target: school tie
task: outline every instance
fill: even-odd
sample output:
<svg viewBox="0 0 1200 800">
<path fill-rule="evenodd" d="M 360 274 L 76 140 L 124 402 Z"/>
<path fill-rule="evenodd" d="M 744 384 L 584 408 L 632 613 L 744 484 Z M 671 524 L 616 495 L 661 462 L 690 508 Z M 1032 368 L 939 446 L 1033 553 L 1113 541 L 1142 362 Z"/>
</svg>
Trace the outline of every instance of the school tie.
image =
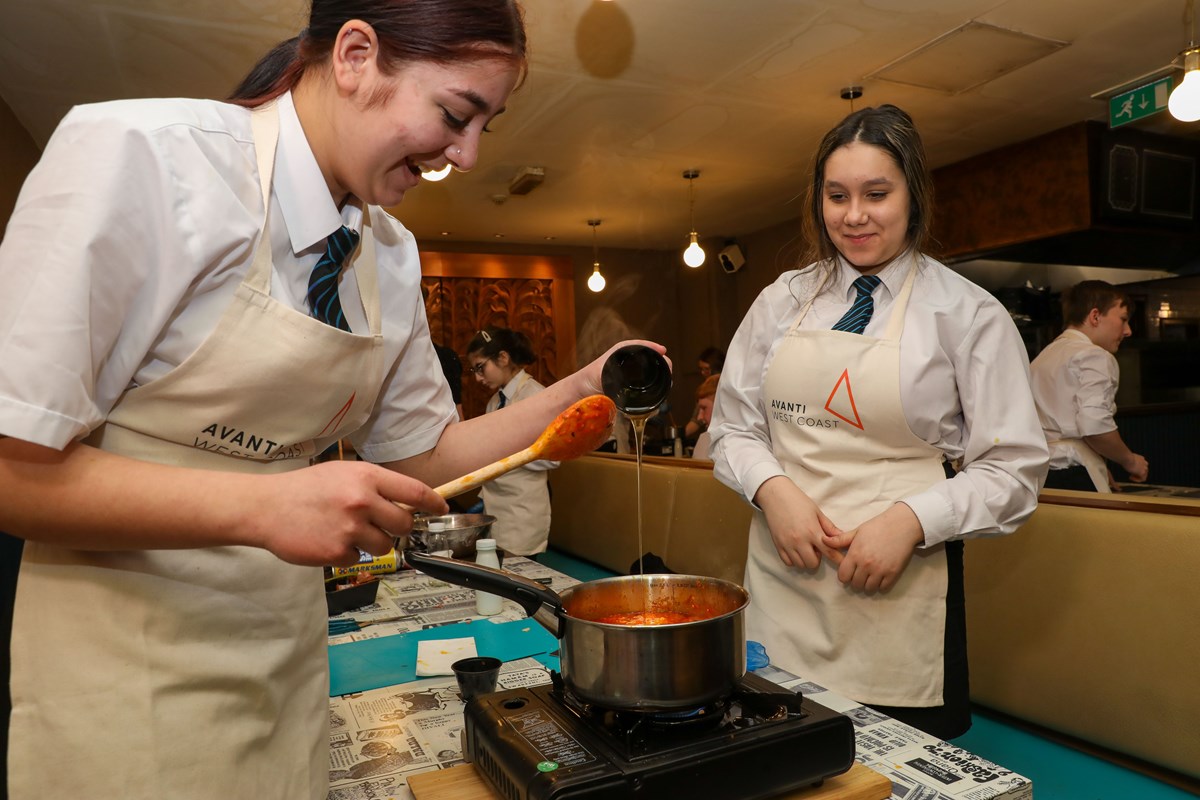
<svg viewBox="0 0 1200 800">
<path fill-rule="evenodd" d="M 873 306 L 872 291 L 880 284 L 881 280 L 878 276 L 870 275 L 859 276 L 853 283 L 853 287 L 857 290 L 857 297 L 850 308 L 832 328 L 832 330 L 862 334 L 873 313 Z"/>
<path fill-rule="evenodd" d="M 498 409 L 501 409 L 505 407 L 507 399 L 502 389 L 498 392 L 499 398 Z"/>
<path fill-rule="evenodd" d="M 359 237 L 357 232 L 344 225 L 328 237 L 326 252 L 319 260 L 310 274 L 308 290 L 308 298 L 312 316 L 332 326 L 345 331 L 350 330 L 343 313 L 338 292 L 338 281 L 345 259 L 356 247 Z"/>
</svg>

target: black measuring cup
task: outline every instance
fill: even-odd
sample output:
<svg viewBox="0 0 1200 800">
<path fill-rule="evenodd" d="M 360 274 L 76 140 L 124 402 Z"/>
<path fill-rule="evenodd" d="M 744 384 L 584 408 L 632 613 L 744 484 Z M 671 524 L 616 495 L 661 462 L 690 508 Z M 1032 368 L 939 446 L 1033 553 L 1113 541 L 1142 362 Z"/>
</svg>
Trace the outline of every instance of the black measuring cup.
<svg viewBox="0 0 1200 800">
<path fill-rule="evenodd" d="M 613 352 L 602 367 L 601 383 L 603 393 L 613 401 L 619 411 L 627 417 L 637 418 L 651 415 L 667 400 L 672 384 L 671 368 L 666 358 L 655 350 L 645 345 L 627 345 Z"/>
</svg>

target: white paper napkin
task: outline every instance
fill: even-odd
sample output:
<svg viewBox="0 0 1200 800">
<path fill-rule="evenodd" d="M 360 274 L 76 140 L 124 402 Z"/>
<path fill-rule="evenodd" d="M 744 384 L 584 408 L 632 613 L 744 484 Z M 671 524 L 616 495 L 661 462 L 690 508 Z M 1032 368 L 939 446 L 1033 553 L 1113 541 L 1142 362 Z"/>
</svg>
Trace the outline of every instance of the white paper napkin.
<svg viewBox="0 0 1200 800">
<path fill-rule="evenodd" d="M 476 656 L 477 654 L 475 641 L 473 637 L 443 640 L 422 640 L 418 642 L 416 669 L 416 675 L 420 677 L 452 675 L 451 664 L 458 660 Z"/>
</svg>

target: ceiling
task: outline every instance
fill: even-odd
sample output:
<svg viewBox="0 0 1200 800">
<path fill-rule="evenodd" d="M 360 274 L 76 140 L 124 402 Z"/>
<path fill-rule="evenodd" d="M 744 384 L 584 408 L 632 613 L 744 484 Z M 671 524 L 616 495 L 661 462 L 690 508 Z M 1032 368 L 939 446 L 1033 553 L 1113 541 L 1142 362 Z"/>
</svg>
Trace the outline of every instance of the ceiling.
<svg viewBox="0 0 1200 800">
<path fill-rule="evenodd" d="M 1164 73 L 1187 43 L 1183 0 L 684 0 L 525 0 L 532 58 L 529 78 L 485 139 L 478 169 L 417 187 L 394 212 L 420 239 L 591 246 L 590 218 L 600 218 L 599 247 L 666 249 L 686 244 L 689 220 L 687 169 L 700 171 L 693 185 L 695 225 L 703 239 L 741 236 L 797 217 L 810 156 L 821 135 L 852 109 L 839 90 L 855 84 L 864 88 L 854 107 L 891 102 L 911 112 L 921 129 L 932 166 L 944 165 L 1083 120 L 1107 120 L 1107 103 L 1092 95 L 1140 84 Z M 5 0 L 0 6 L 0 95 L 40 147 L 72 104 L 140 96 L 224 97 L 262 53 L 303 26 L 307 5 L 297 0 Z M 526 195 L 508 196 L 509 183 L 525 166 L 543 168 L 545 181 Z M 1200 123 L 1184 126 L 1160 114 L 1139 126 L 1191 137 Z"/>
</svg>

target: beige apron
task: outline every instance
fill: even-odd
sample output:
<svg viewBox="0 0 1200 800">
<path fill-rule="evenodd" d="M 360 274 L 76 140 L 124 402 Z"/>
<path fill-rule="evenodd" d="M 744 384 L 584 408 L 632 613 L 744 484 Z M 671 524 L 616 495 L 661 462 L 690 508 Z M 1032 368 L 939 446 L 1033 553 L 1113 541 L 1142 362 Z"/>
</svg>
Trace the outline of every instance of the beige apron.
<svg viewBox="0 0 1200 800">
<path fill-rule="evenodd" d="M 546 550 L 551 520 L 551 512 L 547 471 L 520 467 L 484 484 L 480 490 L 486 513 L 497 518 L 490 531 L 490 535 L 507 554 L 532 555 Z M 533 378 L 526 373 L 506 404 L 510 405 L 531 395 L 522 392 Z"/>
<path fill-rule="evenodd" d="M 27 541 L 19 575 L 12 638 L 12 709 L 9 762 L 11 800 L 73 796 L 96 798 L 300 798 L 325 799 L 328 779 L 328 684 L 326 614 L 320 569 L 286 564 L 264 550 L 242 547 L 151 551 L 87 552 Z M 357 335 L 336 329 L 270 299 L 270 238 L 265 225 L 251 268 L 215 330 L 187 360 L 163 378 L 127 391 L 89 441 L 101 448 L 144 460 L 209 469 L 261 473 L 301 468 L 326 444 L 362 425 L 374 404 L 384 370 L 374 243 L 367 229 L 355 268 L 370 334 Z M 252 115 L 264 207 L 268 207 L 278 123 L 274 105 Z M 287 508 L 263 508 L 260 513 L 286 524 Z"/>
<path fill-rule="evenodd" d="M 913 265 L 897 298 L 883 339 L 830 330 L 800 330 L 799 325 L 811 306 L 810 300 L 778 348 L 765 376 L 764 393 L 773 448 L 786 473 L 842 530 L 850 530 L 890 507 L 899 498 L 923 491 L 944 478 L 940 451 L 911 433 L 901 405 L 899 340 L 919 261 Z M 888 592 L 871 595 L 846 587 L 837 579 L 836 568 L 824 559 L 815 572 L 782 564 L 762 512 L 755 512 L 751 527 L 745 584 L 753 599 L 747 613 L 747 637 L 764 644 L 772 663 L 862 703 L 923 708 L 943 704 L 943 660 L 948 566 L 943 545 L 917 550 L 898 582 Z"/>
<path fill-rule="evenodd" d="M 1102 493 L 1111 493 L 1112 490 L 1108 480 L 1108 469 L 1105 460 L 1082 439 L 1049 440 L 1048 445 L 1061 444 L 1067 446 L 1074 452 L 1093 483 L 1097 492 Z"/>
</svg>

